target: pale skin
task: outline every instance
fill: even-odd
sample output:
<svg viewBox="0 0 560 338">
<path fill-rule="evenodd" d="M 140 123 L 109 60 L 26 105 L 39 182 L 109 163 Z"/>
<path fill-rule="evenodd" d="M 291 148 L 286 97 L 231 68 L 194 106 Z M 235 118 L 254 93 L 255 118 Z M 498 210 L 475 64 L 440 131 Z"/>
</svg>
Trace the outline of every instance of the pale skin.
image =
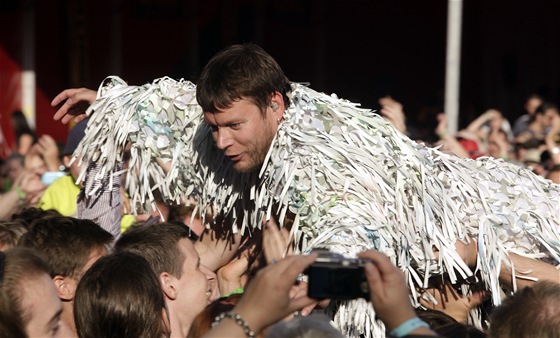
<svg viewBox="0 0 560 338">
<path fill-rule="evenodd" d="M 159 277 L 163 292 L 169 312 L 169 316 L 171 331 L 171 337 L 185 337 L 188 333 L 193 320 L 204 308 L 208 304 L 215 299 L 213 298 L 212 286 L 203 270 L 199 256 L 189 238 L 182 238 L 177 244 L 182 254 L 187 258 L 183 261 L 181 278 L 166 272 L 162 272 Z"/>
<path fill-rule="evenodd" d="M 21 300 L 21 307 L 23 311 L 28 319 L 25 326 L 25 330 L 29 337 L 61 337 L 59 330 L 60 321 L 62 310 L 61 302 L 57 295 L 54 285 L 49 275 L 45 273 L 42 273 L 22 281 L 23 294 Z"/>
<path fill-rule="evenodd" d="M 53 278 L 53 280 L 58 296 L 62 302 L 62 310 L 61 319 L 71 332 L 73 337 L 78 337 L 75 325 L 73 308 L 76 289 L 81 278 L 90 267 L 100 258 L 107 255 L 107 250 L 103 247 L 91 251 L 86 263 L 80 272 L 75 274 L 75 276 L 64 276 L 58 275 Z"/>
</svg>

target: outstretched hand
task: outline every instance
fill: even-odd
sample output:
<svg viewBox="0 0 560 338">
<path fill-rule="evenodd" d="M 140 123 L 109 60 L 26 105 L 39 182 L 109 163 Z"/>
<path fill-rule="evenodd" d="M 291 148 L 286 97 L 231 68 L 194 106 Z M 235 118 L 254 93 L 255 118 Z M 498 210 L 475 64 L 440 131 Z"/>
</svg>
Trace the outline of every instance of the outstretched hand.
<svg viewBox="0 0 560 338">
<path fill-rule="evenodd" d="M 248 322 L 252 330 L 259 332 L 264 328 L 284 318 L 289 314 L 306 306 L 315 302 L 305 294 L 292 298 L 290 296 L 290 291 L 296 280 L 297 276 L 316 260 L 317 254 L 297 256 L 291 256 L 281 260 L 260 270 L 254 278 L 249 284 L 243 296 L 233 311 L 237 313 Z"/>
<path fill-rule="evenodd" d="M 58 94 L 51 102 L 51 106 L 55 107 L 64 102 L 53 116 L 54 120 L 61 120 L 65 125 L 73 119 L 77 123 L 87 118 L 85 113 L 88 108 L 96 99 L 97 93 L 93 90 L 85 88 L 70 88 L 72 89 L 67 89 Z"/>
</svg>

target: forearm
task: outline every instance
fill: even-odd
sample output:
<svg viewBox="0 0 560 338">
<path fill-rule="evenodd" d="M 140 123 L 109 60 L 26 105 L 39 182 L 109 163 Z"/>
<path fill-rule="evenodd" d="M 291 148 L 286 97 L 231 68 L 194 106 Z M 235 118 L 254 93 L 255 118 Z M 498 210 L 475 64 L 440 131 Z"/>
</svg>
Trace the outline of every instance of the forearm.
<svg viewBox="0 0 560 338">
<path fill-rule="evenodd" d="M 516 279 L 515 281 L 518 288 L 521 288 L 533 285 L 534 281 L 521 278 L 518 277 L 525 276 L 538 279 L 540 281 L 545 280 L 560 283 L 560 270 L 556 269 L 553 265 L 537 260 L 521 256 L 514 253 L 509 253 L 508 257 L 511 261 L 515 270 Z M 500 274 L 500 280 L 511 288 L 513 285 L 513 276 L 511 268 L 502 263 Z M 523 274 L 521 273 L 531 271 L 531 273 Z"/>
<path fill-rule="evenodd" d="M 0 205 L 2 206 L 0 209 L 0 220 L 4 220 L 7 219 L 20 208 L 21 204 L 21 199 L 17 192 L 13 189 L 1 195 L 0 196 Z"/>
</svg>

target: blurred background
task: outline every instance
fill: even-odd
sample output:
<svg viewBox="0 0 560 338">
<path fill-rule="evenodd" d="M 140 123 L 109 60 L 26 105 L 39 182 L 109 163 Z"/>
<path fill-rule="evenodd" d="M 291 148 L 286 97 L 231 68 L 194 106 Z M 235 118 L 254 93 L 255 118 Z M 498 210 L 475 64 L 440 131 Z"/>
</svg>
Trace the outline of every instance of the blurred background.
<svg viewBox="0 0 560 338">
<path fill-rule="evenodd" d="M 259 44 L 277 60 L 291 81 L 308 82 L 312 88 L 360 103 L 365 107 L 377 109 L 379 97 L 389 95 L 402 103 L 409 123 L 420 128 L 434 128 L 436 114 L 443 110 L 447 17 L 447 0 L 85 0 L 0 0 L 0 120 L 5 140 L 11 143 L 14 137 L 9 118 L 12 111 L 22 109 L 39 136 L 47 132 L 62 143 L 66 138 L 68 127 L 52 120 L 55 110 L 49 103 L 61 90 L 72 87 L 96 88 L 107 75 L 118 75 L 133 85 L 140 85 L 162 76 L 188 79 L 195 82 L 201 69 L 216 52 L 234 43 L 251 42 Z M 511 122 L 523 113 L 523 104 L 530 94 L 536 93 L 553 102 L 559 102 L 560 0 L 463 0 L 463 10 L 459 122 L 462 127 L 489 108 L 498 108 Z"/>
</svg>

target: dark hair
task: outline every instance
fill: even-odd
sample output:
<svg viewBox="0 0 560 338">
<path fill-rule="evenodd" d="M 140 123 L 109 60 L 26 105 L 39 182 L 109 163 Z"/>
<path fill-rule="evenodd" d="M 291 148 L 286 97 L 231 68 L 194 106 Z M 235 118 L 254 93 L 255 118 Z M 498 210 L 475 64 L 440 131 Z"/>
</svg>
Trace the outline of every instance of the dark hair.
<svg viewBox="0 0 560 338">
<path fill-rule="evenodd" d="M 554 338 L 558 337 L 558 329 L 560 326 L 560 294 L 560 284 L 552 282 L 543 281 L 535 283 L 532 287 L 527 287 L 506 298 L 502 304 L 494 309 L 491 315 L 490 320 L 489 336 L 497 338 L 508 337 L 529 338 L 527 337 L 550 338 Z"/>
<path fill-rule="evenodd" d="M 187 336 L 189 338 L 199 338 L 211 330 L 211 325 L 216 317 L 217 317 L 221 314 L 232 310 L 238 302 L 242 295 L 243 294 L 234 294 L 229 296 L 218 299 L 207 305 L 205 309 L 195 317 Z"/>
<path fill-rule="evenodd" d="M 534 122 L 535 121 L 537 116 L 540 115 L 544 115 L 546 111 L 550 109 L 554 109 L 558 110 L 558 106 L 556 104 L 549 102 L 543 102 L 535 111 L 535 113 L 531 116 L 530 121 L 530 122 Z"/>
<path fill-rule="evenodd" d="M 68 276 L 79 280 L 83 269 L 87 262 L 92 251 L 106 248 L 113 241 L 113 236 L 93 221 L 85 219 L 80 219 L 62 216 L 45 217 L 32 223 L 31 227 L 27 233 L 21 237 L 18 245 L 35 249 L 43 253 L 51 268 L 51 276 Z"/>
<path fill-rule="evenodd" d="M 0 253 L 0 258 L 3 262 L 0 266 L 0 332 L 8 337 L 27 337 L 25 330 L 25 326 L 29 320 L 28 316 L 21 307 L 21 303 L 24 293 L 22 281 L 29 280 L 41 275 L 49 273 L 49 268 L 46 262 L 33 250 L 25 248 L 13 248 Z"/>
<path fill-rule="evenodd" d="M 289 80 L 275 60 L 259 46 L 254 44 L 232 45 L 214 56 L 205 67 L 202 72 L 197 85 L 197 100 L 204 111 L 214 113 L 221 109 L 228 108 L 235 101 L 245 98 L 250 100 L 259 107 L 263 115 L 273 93 L 278 92 L 282 94 L 285 107 L 289 107 L 290 103 L 287 93 L 291 91 Z"/>
<path fill-rule="evenodd" d="M 36 143 L 38 139 L 36 133 L 31 129 L 25 116 L 21 110 L 17 110 L 12 112 L 11 117 L 12 121 L 12 125 L 14 129 L 14 132 L 17 138 L 17 142 L 19 142 L 19 139 L 22 135 L 27 134 L 31 135 L 33 139 L 33 143 Z"/>
<path fill-rule="evenodd" d="M 26 207 L 17 213 L 16 213 L 11 216 L 10 220 L 15 221 L 20 221 L 24 223 L 28 227 L 30 227 L 32 223 L 37 221 L 45 217 L 62 216 L 59 212 L 54 209 L 48 210 L 43 210 L 39 208 L 33 207 Z"/>
<path fill-rule="evenodd" d="M 16 246 L 20 238 L 27 232 L 28 228 L 24 222 L 20 221 L 0 221 L 0 247 L 6 247 L 11 248 Z"/>
<path fill-rule="evenodd" d="M 450 323 L 440 326 L 436 328 L 432 328 L 437 334 L 443 337 L 464 338 L 484 338 L 488 335 L 483 331 L 471 325 L 467 325 L 457 322 L 454 323 Z"/>
<path fill-rule="evenodd" d="M 436 330 L 436 328 L 449 324 L 458 323 L 454 318 L 445 313 L 441 311 L 430 309 L 416 309 L 415 311 L 417 316 L 422 320 L 430 325 L 430 328 Z"/>
<path fill-rule="evenodd" d="M 186 258 L 179 249 L 178 242 L 184 238 L 189 238 L 190 231 L 186 226 L 176 223 L 164 223 L 166 222 L 146 225 L 141 223 L 131 226 L 121 237 L 115 244 L 115 252 L 121 252 L 126 251 L 135 253 L 145 258 L 150 264 L 156 275 L 166 272 L 178 278 L 181 278 L 182 272 L 182 265 Z"/>
<path fill-rule="evenodd" d="M 112 337 L 127 338 L 149 338 L 160 337 L 167 333 L 163 322 L 162 311 L 166 306 L 158 279 L 147 261 L 141 256 L 128 252 L 122 252 L 100 258 L 84 275 L 77 288 L 74 304 L 74 314 L 78 335 L 82 338 Z"/>
</svg>

